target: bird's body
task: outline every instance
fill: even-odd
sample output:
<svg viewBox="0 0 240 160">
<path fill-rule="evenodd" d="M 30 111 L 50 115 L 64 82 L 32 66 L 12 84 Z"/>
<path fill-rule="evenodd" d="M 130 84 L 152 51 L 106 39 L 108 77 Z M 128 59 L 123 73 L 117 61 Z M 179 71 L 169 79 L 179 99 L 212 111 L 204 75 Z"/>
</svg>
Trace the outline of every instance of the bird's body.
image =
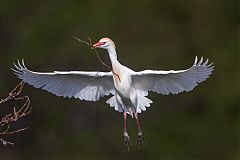
<svg viewBox="0 0 240 160">
<path fill-rule="evenodd" d="M 133 117 L 133 111 L 136 111 L 137 103 L 137 96 L 135 87 L 134 87 L 131 75 L 133 72 L 132 70 L 120 64 L 117 59 L 116 54 L 114 54 L 114 50 L 109 52 L 112 65 L 113 75 L 113 79 L 115 91 L 115 95 L 117 103 L 119 103 L 123 110 L 128 113 Z"/>
<path fill-rule="evenodd" d="M 56 71 L 48 73 L 43 73 L 30 71 L 25 67 L 24 62 L 21 64 L 15 65 L 16 69 L 13 70 L 17 76 L 25 82 L 37 88 L 41 88 L 59 96 L 67 97 L 72 98 L 70 97 L 78 98 L 82 100 L 95 101 L 106 95 L 112 94 L 113 96 L 106 102 L 117 111 L 123 112 L 124 118 L 124 141 L 127 147 L 129 148 L 130 140 L 126 130 L 126 113 L 130 114 L 134 118 L 136 119 L 138 127 L 138 139 L 141 144 L 142 138 L 142 132 L 138 120 L 138 114 L 146 110 L 146 107 L 149 107 L 152 101 L 146 97 L 149 91 L 167 95 L 171 93 L 173 94 L 177 94 L 184 91 L 190 91 L 201 82 L 206 80 L 212 72 L 213 68 L 212 64 L 208 64 L 208 58 L 203 64 L 203 59 L 202 57 L 198 63 L 197 56 L 192 67 L 186 70 L 182 70 L 176 71 L 172 70 L 168 71 L 161 71 L 147 70 L 136 72 L 119 63 L 117 58 L 116 47 L 112 40 L 108 38 L 103 38 L 92 47 L 107 49 L 112 66 L 112 72 L 92 72 L 76 71 L 60 72 Z"/>
</svg>

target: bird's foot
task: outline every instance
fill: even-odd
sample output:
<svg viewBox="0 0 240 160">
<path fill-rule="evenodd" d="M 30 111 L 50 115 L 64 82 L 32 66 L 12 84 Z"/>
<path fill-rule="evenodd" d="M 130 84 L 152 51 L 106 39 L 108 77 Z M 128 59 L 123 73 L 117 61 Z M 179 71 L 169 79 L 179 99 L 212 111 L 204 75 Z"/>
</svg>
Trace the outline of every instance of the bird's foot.
<svg viewBox="0 0 240 160">
<path fill-rule="evenodd" d="M 127 149 L 128 152 L 130 149 L 131 141 L 130 143 L 130 138 L 127 132 L 124 132 L 123 134 L 124 144 L 124 148 Z"/>
<path fill-rule="evenodd" d="M 145 145 L 145 140 L 143 136 L 143 134 L 140 130 L 140 132 L 138 132 L 138 135 L 136 144 L 139 149 L 140 149 L 144 146 L 142 145 Z"/>
</svg>

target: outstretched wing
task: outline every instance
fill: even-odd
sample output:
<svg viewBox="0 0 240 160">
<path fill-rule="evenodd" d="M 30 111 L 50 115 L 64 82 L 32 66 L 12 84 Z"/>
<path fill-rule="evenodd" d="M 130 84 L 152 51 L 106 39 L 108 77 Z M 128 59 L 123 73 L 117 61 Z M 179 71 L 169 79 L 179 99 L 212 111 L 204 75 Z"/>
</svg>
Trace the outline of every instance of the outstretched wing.
<svg viewBox="0 0 240 160">
<path fill-rule="evenodd" d="M 159 71 L 147 70 L 133 73 L 132 77 L 135 86 L 138 90 L 142 91 L 147 95 L 149 90 L 157 93 L 160 94 L 168 95 L 169 93 L 176 94 L 177 94 L 184 91 L 190 91 L 201 82 L 205 81 L 209 76 L 212 72 L 214 67 L 212 64 L 208 64 L 208 58 L 203 64 L 203 57 L 201 58 L 199 62 L 198 61 L 196 56 L 194 63 L 192 67 L 186 70 L 182 70 L 176 71 L 172 70 L 168 71 Z"/>
<path fill-rule="evenodd" d="M 99 100 L 101 96 L 102 97 L 111 93 L 114 94 L 114 86 L 111 72 L 88 72 L 76 71 L 62 72 L 56 71 L 49 73 L 45 73 L 35 72 L 28 70 L 25 66 L 23 60 L 21 65 L 18 60 L 18 65 L 14 64 L 17 69 L 12 69 L 17 76 L 17 77 L 21 79 L 25 82 L 37 88 L 40 88 L 56 95 L 70 98 L 72 97 L 82 99 L 80 100 L 95 101 Z"/>
</svg>

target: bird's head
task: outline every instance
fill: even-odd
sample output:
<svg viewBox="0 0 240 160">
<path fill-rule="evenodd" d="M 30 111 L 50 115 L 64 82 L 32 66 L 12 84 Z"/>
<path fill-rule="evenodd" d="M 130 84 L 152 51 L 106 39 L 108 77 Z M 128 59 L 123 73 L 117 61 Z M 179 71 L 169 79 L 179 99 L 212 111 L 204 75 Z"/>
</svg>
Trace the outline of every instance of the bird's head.
<svg viewBox="0 0 240 160">
<path fill-rule="evenodd" d="M 93 45 L 94 48 L 100 48 L 105 49 L 109 50 L 107 49 L 113 49 L 111 48 L 116 49 L 116 47 L 114 43 L 111 39 L 107 38 L 101 38 L 98 42 Z"/>
</svg>

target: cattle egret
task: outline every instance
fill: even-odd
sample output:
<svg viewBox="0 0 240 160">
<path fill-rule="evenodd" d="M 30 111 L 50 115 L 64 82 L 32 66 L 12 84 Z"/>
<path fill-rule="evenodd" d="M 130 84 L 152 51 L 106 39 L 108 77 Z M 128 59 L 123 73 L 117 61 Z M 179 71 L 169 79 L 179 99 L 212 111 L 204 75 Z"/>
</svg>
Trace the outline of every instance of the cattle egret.
<svg viewBox="0 0 240 160">
<path fill-rule="evenodd" d="M 137 136 L 137 143 L 140 148 L 144 140 L 138 117 L 138 113 L 144 112 L 148 106 L 149 108 L 152 101 L 146 97 L 149 91 L 152 91 L 157 93 L 166 95 L 170 94 L 177 94 L 184 91 L 190 91 L 201 82 L 205 81 L 212 72 L 214 67 L 212 64 L 208 64 L 208 59 L 203 63 L 203 56 L 199 62 L 197 56 L 194 63 L 191 68 L 184 70 L 180 70 L 176 71 L 172 70 L 166 71 L 146 70 L 138 72 L 133 71 L 120 63 L 117 58 L 116 47 L 113 41 L 108 38 L 102 38 L 97 43 L 92 46 L 95 48 L 107 49 L 112 66 L 112 72 L 105 72 L 65 71 L 57 71 L 45 73 L 32 71 L 26 68 L 23 60 L 22 63 L 14 64 L 17 69 L 12 69 L 19 79 L 21 79 L 25 82 L 37 88 L 40 88 L 59 96 L 71 98 L 72 97 L 82 100 L 92 101 L 96 101 L 105 96 L 112 94 L 112 97 L 105 102 L 119 112 L 123 112 L 124 122 L 123 139 L 124 137 L 124 145 L 129 151 L 130 139 L 127 131 L 126 122 L 127 114 L 131 115 L 131 117 L 136 119 L 138 131 Z"/>
</svg>

